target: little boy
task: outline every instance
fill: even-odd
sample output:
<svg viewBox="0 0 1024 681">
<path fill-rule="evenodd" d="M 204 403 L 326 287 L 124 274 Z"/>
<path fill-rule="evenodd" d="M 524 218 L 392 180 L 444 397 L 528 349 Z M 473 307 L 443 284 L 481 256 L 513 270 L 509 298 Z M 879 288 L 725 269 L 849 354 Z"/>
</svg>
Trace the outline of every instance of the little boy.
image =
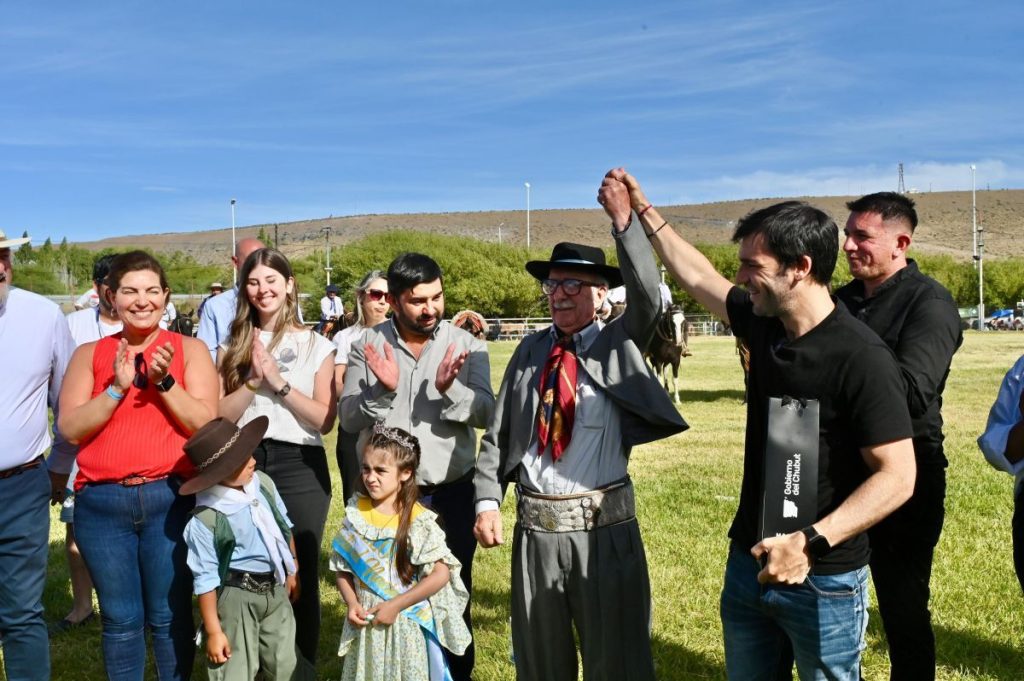
<svg viewBox="0 0 1024 681">
<path fill-rule="evenodd" d="M 286 509 L 270 477 L 256 471 L 252 453 L 267 430 L 268 419 L 263 415 L 241 428 L 222 418 L 215 419 L 196 432 L 183 447 L 198 473 L 180 487 L 180 494 L 196 494 L 196 508 L 185 529 L 188 557 L 205 632 L 209 679 L 216 680 L 252 679 L 261 667 L 265 678 L 288 681 L 296 676 L 295 620 L 289 599 L 297 597 L 295 548 Z"/>
</svg>

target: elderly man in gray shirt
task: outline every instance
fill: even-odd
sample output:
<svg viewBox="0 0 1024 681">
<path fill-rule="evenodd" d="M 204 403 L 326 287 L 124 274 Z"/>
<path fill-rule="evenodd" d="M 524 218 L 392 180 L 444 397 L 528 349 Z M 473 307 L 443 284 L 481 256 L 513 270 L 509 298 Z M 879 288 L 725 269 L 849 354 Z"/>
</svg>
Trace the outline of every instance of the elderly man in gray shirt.
<svg viewBox="0 0 1024 681">
<path fill-rule="evenodd" d="M 485 428 L 494 412 L 494 398 L 490 382 L 489 359 L 485 343 L 443 320 L 444 302 L 442 271 L 435 261 L 423 254 L 409 253 L 396 258 L 388 268 L 388 299 L 393 311 L 392 318 L 367 331 L 361 340 L 352 344 L 340 405 L 342 427 L 351 432 L 362 431 L 357 449 L 360 453 L 370 427 L 378 420 L 409 431 L 419 439 L 422 455 L 417 477 L 422 498 L 441 518 L 449 547 L 462 564 L 461 575 L 468 590 L 472 591 L 472 563 L 476 545 L 473 528 L 475 518 L 473 477 L 475 472 L 476 428 Z M 463 656 L 446 653 L 454 680 L 471 678 L 475 652 L 472 644 Z M 464 616 L 471 629 L 469 606 Z"/>
</svg>

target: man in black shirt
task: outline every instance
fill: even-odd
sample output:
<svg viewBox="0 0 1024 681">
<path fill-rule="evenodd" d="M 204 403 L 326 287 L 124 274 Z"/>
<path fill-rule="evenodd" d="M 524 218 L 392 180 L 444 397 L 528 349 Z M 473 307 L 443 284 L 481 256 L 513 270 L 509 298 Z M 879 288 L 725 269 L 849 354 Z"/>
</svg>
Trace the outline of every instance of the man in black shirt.
<svg viewBox="0 0 1024 681">
<path fill-rule="evenodd" d="M 942 396 L 953 355 L 962 342 L 959 313 L 950 293 L 935 280 L 921 273 L 907 254 L 918 219 L 912 200 L 894 192 L 870 194 L 847 204 L 851 212 L 845 228 L 844 250 L 854 280 L 836 291 L 836 297 L 848 307 L 851 313 L 874 330 L 895 353 L 906 387 L 906 398 L 912 420 L 917 476 L 912 499 L 869 531 L 871 550 L 870 566 L 881 616 L 888 641 L 892 680 L 932 681 L 935 677 L 935 644 L 928 606 L 932 560 L 944 521 L 945 469 L 948 463 L 944 455 L 941 411 Z"/>
<path fill-rule="evenodd" d="M 732 538 L 721 601 L 727 672 L 731 679 L 772 680 L 790 673 L 781 665 L 791 644 L 800 677 L 857 679 L 866 626 L 868 541 L 863 532 L 910 498 L 914 477 L 911 425 L 899 371 L 891 352 L 874 333 L 831 299 L 828 286 L 838 253 L 838 228 L 826 214 L 801 202 L 785 202 L 751 213 L 739 223 L 733 237 L 739 244 L 738 288 L 722 277 L 702 254 L 682 239 L 649 203 L 636 180 L 620 168 L 607 173 L 598 198 L 607 210 L 635 211 L 671 276 L 704 306 L 728 322 L 751 346 L 751 367 L 743 477 L 739 506 L 728 535 Z M 796 532 L 764 537 L 759 526 L 770 410 L 769 399 L 787 397 L 818 406 L 817 442 L 812 434 L 803 459 L 811 459 L 817 449 L 817 519 Z"/>
</svg>

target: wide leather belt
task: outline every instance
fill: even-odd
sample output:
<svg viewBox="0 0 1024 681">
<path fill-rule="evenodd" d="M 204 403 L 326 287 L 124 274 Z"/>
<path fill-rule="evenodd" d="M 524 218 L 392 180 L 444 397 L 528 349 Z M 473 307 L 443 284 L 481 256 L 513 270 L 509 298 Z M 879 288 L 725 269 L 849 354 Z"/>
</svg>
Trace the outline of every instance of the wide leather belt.
<svg viewBox="0 0 1024 681">
<path fill-rule="evenodd" d="M 518 502 L 518 514 L 517 521 L 526 530 L 540 532 L 565 532 L 586 531 L 635 519 L 635 496 L 631 481 L 627 480 L 598 490 L 570 495 L 546 495 L 538 494 L 517 486 Z"/>
<path fill-rule="evenodd" d="M 274 573 L 253 573 L 242 571 L 238 571 L 229 569 L 223 583 L 224 586 L 229 586 L 243 589 L 255 593 L 266 593 L 272 591 L 276 583 Z"/>
</svg>

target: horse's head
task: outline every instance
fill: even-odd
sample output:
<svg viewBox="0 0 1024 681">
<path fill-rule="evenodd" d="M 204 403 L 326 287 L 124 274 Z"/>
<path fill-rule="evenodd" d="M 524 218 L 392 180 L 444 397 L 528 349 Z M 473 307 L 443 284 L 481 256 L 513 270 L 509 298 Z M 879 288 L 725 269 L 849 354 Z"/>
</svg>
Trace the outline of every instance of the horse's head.
<svg viewBox="0 0 1024 681">
<path fill-rule="evenodd" d="M 685 316 L 682 307 L 677 304 L 672 304 L 663 312 L 659 320 L 659 330 L 661 334 L 666 340 L 670 340 L 674 345 L 683 346 L 685 337 L 684 331 L 685 325 Z"/>
</svg>

